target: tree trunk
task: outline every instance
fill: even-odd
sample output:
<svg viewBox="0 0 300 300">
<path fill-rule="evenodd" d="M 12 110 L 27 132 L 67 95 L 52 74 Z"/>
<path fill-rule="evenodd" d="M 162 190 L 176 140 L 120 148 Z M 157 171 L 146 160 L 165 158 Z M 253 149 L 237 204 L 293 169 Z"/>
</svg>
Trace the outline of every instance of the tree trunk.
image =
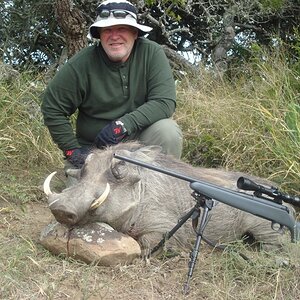
<svg viewBox="0 0 300 300">
<path fill-rule="evenodd" d="M 55 0 L 55 10 L 56 18 L 61 29 L 66 39 L 67 53 L 68 59 L 81 49 L 87 46 L 87 41 L 86 22 L 83 16 L 81 11 L 75 7 L 72 0 Z"/>
<path fill-rule="evenodd" d="M 226 71 L 228 67 L 227 58 L 227 51 L 231 48 L 234 41 L 235 36 L 234 25 L 234 18 L 237 8 L 236 6 L 233 6 L 224 13 L 223 20 L 223 25 L 224 30 L 222 35 L 216 45 L 212 53 L 212 58 L 216 71 L 221 75 Z"/>
<path fill-rule="evenodd" d="M 194 74 L 197 72 L 197 68 L 191 63 L 179 54 L 174 50 L 165 45 L 162 45 L 163 48 L 166 55 L 169 60 L 170 65 L 173 71 L 175 78 L 180 79 L 182 79 L 185 73 Z"/>
</svg>

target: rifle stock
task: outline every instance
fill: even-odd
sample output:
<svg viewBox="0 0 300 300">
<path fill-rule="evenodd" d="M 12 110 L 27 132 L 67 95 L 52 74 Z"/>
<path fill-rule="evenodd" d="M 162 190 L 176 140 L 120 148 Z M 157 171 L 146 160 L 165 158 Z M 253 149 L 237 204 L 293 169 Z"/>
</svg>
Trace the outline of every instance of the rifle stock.
<svg viewBox="0 0 300 300">
<path fill-rule="evenodd" d="M 191 183 L 190 187 L 197 192 L 211 198 L 236 208 L 250 213 L 286 227 L 290 230 L 291 234 L 291 240 L 294 242 L 300 240 L 300 223 L 295 221 L 294 217 L 289 211 L 288 207 L 284 205 L 250 195 L 221 187 L 205 183 L 205 182 L 196 181 Z"/>
</svg>

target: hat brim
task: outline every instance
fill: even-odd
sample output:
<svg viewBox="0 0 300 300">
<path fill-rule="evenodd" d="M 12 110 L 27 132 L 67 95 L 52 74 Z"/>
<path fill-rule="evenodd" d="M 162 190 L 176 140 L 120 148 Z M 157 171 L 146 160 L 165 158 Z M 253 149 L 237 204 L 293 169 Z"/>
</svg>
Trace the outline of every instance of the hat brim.
<svg viewBox="0 0 300 300">
<path fill-rule="evenodd" d="M 93 38 L 99 39 L 99 35 L 98 28 L 103 28 L 118 25 L 126 25 L 134 27 L 138 29 L 144 33 L 151 32 L 152 28 L 148 26 L 139 24 L 136 21 L 136 19 L 130 18 L 125 18 L 119 19 L 112 17 L 110 18 L 102 19 L 97 21 L 90 26 L 89 31 L 89 35 L 87 36 L 91 36 Z"/>
</svg>

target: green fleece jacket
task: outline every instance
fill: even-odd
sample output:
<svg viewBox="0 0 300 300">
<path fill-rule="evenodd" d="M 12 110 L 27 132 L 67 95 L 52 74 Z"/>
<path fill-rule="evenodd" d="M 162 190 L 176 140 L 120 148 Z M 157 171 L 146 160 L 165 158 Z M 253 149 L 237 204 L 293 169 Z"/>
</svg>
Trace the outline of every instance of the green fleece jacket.
<svg viewBox="0 0 300 300">
<path fill-rule="evenodd" d="M 59 71 L 49 84 L 44 92 L 41 107 L 45 124 L 48 128 L 54 141 L 62 151 L 92 145 L 97 134 L 105 125 L 114 120 L 119 119 L 123 121 L 129 135 L 143 129 L 161 119 L 171 117 L 174 112 L 176 104 L 176 97 L 174 80 L 168 60 L 161 46 L 144 38 L 138 38 L 128 60 L 124 63 L 114 63 L 109 60 L 101 44 L 90 46 L 82 50 L 69 60 Z M 76 128 L 75 136 L 69 117 L 77 111 Z"/>
</svg>

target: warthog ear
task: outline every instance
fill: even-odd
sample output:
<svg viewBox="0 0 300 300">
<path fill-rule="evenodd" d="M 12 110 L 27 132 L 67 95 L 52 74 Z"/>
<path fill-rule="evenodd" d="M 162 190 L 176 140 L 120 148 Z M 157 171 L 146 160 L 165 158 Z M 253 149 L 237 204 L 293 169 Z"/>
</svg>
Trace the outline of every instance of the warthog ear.
<svg viewBox="0 0 300 300">
<path fill-rule="evenodd" d="M 65 174 L 71 177 L 73 177 L 79 180 L 81 175 L 81 169 L 67 169 L 65 173 L 67 173 Z"/>
<path fill-rule="evenodd" d="M 156 157 L 160 152 L 161 154 L 162 149 L 160 146 L 156 145 L 153 145 L 149 146 L 145 146 L 133 152 L 133 153 L 130 155 L 136 159 L 146 162 L 152 162 Z"/>
<path fill-rule="evenodd" d="M 143 146 L 140 148 L 136 150 L 131 151 L 129 150 L 120 149 L 115 152 L 117 154 L 127 157 L 129 157 L 146 162 L 150 162 L 154 160 L 159 153 L 161 153 L 162 149 L 161 146 L 155 145 L 151 145 L 149 146 Z"/>
</svg>

